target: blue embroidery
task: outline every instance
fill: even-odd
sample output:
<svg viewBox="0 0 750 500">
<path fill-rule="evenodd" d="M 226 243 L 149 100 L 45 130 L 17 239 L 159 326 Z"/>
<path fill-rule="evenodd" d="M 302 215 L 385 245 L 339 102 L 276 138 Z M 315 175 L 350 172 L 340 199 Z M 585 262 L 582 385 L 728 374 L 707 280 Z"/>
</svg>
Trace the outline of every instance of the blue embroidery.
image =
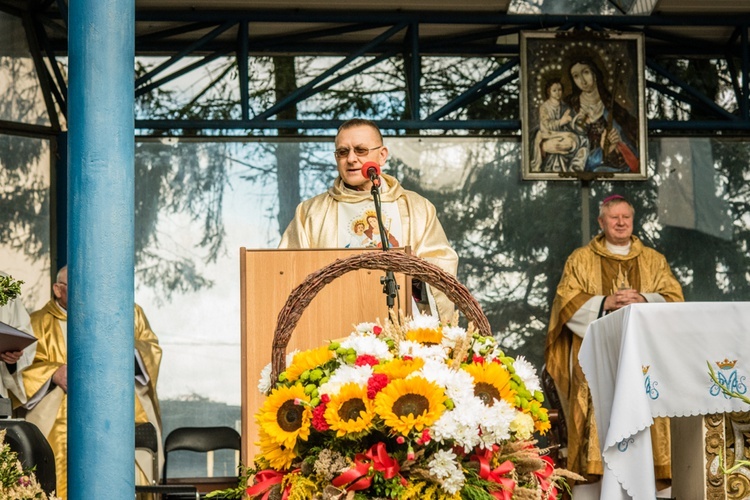
<svg viewBox="0 0 750 500">
<path fill-rule="evenodd" d="M 736 370 L 732 370 L 727 378 L 724 370 L 719 370 L 717 373 L 717 378 L 720 384 L 721 384 L 731 391 L 740 394 L 745 394 L 747 391 L 747 387 L 744 382 L 746 378 L 745 376 L 739 376 Z M 717 396 L 723 392 L 721 388 L 718 384 L 714 383 L 710 388 L 710 394 L 713 396 Z M 725 399 L 729 399 L 732 397 L 724 393 Z"/>
<path fill-rule="evenodd" d="M 626 452 L 628 448 L 629 444 L 635 443 L 634 442 L 634 438 L 626 438 L 618 443 L 617 445 L 617 449 L 621 452 Z"/>
<path fill-rule="evenodd" d="M 650 375 L 647 375 L 645 379 L 645 384 L 646 394 L 653 400 L 657 400 L 660 394 L 656 387 L 659 383 L 657 381 L 651 382 Z"/>
</svg>

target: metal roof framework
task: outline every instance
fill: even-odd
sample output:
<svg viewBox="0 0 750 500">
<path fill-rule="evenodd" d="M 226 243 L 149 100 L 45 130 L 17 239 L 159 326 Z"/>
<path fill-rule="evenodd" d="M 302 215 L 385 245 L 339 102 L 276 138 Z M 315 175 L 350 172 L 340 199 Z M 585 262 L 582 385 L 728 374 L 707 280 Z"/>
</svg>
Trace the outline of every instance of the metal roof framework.
<svg viewBox="0 0 750 500">
<path fill-rule="evenodd" d="M 452 113 L 518 79 L 520 67 L 518 36 L 521 31 L 587 29 L 597 31 L 642 32 L 645 36 L 646 67 L 670 82 L 669 86 L 647 79 L 646 87 L 682 103 L 699 107 L 711 118 L 699 120 L 649 120 L 650 133 L 742 133 L 750 131 L 750 112 L 748 31 L 750 12 L 731 15 L 697 14 L 630 16 L 511 15 L 491 12 L 422 12 L 406 11 L 240 10 L 153 9 L 136 11 L 136 55 L 166 57 L 162 63 L 134 81 L 136 99 L 220 57 L 236 58 L 241 118 L 230 120 L 202 119 L 176 120 L 144 119 L 136 121 L 136 129 L 178 135 L 180 130 L 204 131 L 272 131 L 280 129 L 316 130 L 336 128 L 341 120 L 300 120 L 278 119 L 279 113 L 390 57 L 403 56 L 409 116 L 400 120 L 376 120 L 383 129 L 432 130 L 482 130 L 513 134 L 520 132 L 520 120 L 472 119 L 451 118 Z M 66 3 L 62 0 L 29 1 L 23 10 L 14 2 L 0 0 L 0 9 L 22 17 L 41 82 L 53 133 L 62 129 L 56 112 L 67 115 L 67 82 L 55 59 L 67 53 Z M 248 57 L 265 55 L 319 55 L 344 56 L 339 62 L 266 109 L 251 116 L 249 101 Z M 507 61 L 481 80 L 470 83 L 465 91 L 428 115 L 420 108 L 422 56 L 504 57 Z M 660 57 L 725 59 L 731 76 L 736 101 L 730 111 L 657 63 Z M 185 65 L 187 56 L 195 60 Z"/>
</svg>

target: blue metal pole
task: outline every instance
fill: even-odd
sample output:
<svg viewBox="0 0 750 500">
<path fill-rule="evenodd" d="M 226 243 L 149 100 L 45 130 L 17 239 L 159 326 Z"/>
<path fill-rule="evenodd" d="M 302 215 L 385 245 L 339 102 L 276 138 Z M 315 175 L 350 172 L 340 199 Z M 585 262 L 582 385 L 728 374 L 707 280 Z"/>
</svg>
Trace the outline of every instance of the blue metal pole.
<svg viewBox="0 0 750 500">
<path fill-rule="evenodd" d="M 68 215 L 70 233 L 68 254 L 69 262 L 68 372 L 69 380 L 68 409 L 68 496 L 69 500 L 116 499 L 134 499 L 134 116 L 134 0 L 70 0 L 69 5 L 69 194 Z"/>
</svg>

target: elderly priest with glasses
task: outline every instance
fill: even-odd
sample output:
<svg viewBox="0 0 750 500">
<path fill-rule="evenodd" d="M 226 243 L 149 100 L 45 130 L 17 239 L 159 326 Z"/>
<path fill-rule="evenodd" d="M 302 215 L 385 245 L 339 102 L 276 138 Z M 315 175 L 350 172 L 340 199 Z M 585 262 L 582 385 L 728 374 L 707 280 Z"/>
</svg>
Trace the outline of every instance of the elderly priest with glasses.
<svg viewBox="0 0 750 500">
<path fill-rule="evenodd" d="M 381 247 L 381 237 L 375 214 L 373 198 L 370 192 L 373 182 L 362 170 L 365 163 L 372 162 L 384 166 L 388 157 L 388 148 L 383 143 L 382 133 L 373 121 L 362 119 L 353 119 L 343 123 L 339 128 L 335 140 L 335 157 L 339 174 L 328 191 L 303 202 L 297 207 L 294 218 L 283 234 L 279 248 L 344 248 Z M 383 220 L 389 247 L 411 247 L 413 253 L 455 276 L 458 259 L 456 252 L 451 248 L 431 202 L 414 192 L 403 189 L 398 180 L 388 174 L 381 174 L 379 178 Z M 453 313 L 453 304 L 438 290 L 432 294 L 425 288 L 424 293 L 420 290 L 414 295 L 422 312 L 429 308 L 430 312 L 437 312 L 442 319 L 449 320 Z"/>
</svg>

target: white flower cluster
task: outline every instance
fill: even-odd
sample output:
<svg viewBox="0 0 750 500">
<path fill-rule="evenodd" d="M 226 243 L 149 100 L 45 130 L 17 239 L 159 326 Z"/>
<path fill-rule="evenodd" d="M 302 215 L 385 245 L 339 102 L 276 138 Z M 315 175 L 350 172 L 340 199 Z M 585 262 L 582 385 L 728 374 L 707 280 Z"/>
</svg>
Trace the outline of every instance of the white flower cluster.
<svg viewBox="0 0 750 500">
<path fill-rule="evenodd" d="M 521 379 L 526 387 L 526 389 L 532 393 L 542 390 L 541 384 L 537 375 L 536 370 L 532 364 L 522 356 L 518 356 L 515 360 L 513 364 L 516 373 Z"/>
<path fill-rule="evenodd" d="M 372 326 L 370 326 L 370 332 L 364 332 L 359 329 L 361 325 L 357 327 L 357 331 L 345 339 L 340 342 L 341 347 L 347 349 L 353 349 L 357 356 L 366 355 L 372 355 L 380 361 L 393 359 L 393 354 L 389 351 L 389 347 L 387 343 L 380 339 L 371 332 Z"/>
<path fill-rule="evenodd" d="M 450 450 L 438 450 L 433 457 L 428 463 L 430 474 L 434 477 L 444 490 L 453 495 L 459 492 L 462 488 L 465 481 L 465 477 L 458 463 L 456 454 Z"/>
</svg>

